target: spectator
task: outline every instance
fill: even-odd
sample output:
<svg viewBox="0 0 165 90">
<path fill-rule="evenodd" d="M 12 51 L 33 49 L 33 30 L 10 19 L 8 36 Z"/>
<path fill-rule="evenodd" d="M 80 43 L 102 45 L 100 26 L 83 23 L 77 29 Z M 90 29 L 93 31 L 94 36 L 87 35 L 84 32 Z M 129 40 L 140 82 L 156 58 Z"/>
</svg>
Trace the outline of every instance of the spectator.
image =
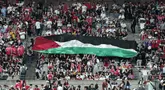
<svg viewBox="0 0 165 90">
<path fill-rule="evenodd" d="M 59 84 L 57 88 L 57 90 L 63 90 L 62 84 Z"/>
<path fill-rule="evenodd" d="M 105 80 L 102 85 L 102 90 L 106 90 L 108 87 L 108 85 L 107 80 Z"/>
<path fill-rule="evenodd" d="M 39 36 L 41 32 L 41 24 L 39 20 L 37 20 L 35 24 L 36 32 L 37 36 Z"/>
</svg>

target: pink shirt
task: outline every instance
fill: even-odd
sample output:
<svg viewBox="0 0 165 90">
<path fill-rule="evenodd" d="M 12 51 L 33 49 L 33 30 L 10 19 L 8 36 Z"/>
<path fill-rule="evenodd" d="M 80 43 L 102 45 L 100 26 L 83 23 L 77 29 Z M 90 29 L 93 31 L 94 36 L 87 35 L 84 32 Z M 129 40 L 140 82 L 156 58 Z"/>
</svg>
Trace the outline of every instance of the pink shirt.
<svg viewBox="0 0 165 90">
<path fill-rule="evenodd" d="M 19 46 L 17 49 L 17 52 L 19 56 L 22 56 L 24 53 L 24 47 L 23 46 Z"/>
<path fill-rule="evenodd" d="M 78 64 L 77 69 L 78 72 L 82 71 L 81 70 L 81 64 Z"/>
<path fill-rule="evenodd" d="M 12 51 L 12 47 L 7 47 L 6 49 L 6 53 L 7 55 L 11 55 Z"/>
</svg>

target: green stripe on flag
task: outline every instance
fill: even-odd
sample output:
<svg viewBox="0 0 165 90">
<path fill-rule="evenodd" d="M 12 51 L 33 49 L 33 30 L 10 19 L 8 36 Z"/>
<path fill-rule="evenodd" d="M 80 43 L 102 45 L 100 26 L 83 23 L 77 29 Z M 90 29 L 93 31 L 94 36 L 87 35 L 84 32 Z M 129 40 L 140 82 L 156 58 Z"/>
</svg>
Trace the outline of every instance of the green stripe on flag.
<svg viewBox="0 0 165 90">
<path fill-rule="evenodd" d="M 46 50 L 41 51 L 37 51 L 37 52 L 49 54 L 93 54 L 99 56 L 112 56 L 117 57 L 130 58 L 134 57 L 138 54 L 137 53 L 135 50 L 131 49 L 115 48 L 102 48 L 86 47 L 61 47 L 57 48 L 54 48 Z"/>
</svg>

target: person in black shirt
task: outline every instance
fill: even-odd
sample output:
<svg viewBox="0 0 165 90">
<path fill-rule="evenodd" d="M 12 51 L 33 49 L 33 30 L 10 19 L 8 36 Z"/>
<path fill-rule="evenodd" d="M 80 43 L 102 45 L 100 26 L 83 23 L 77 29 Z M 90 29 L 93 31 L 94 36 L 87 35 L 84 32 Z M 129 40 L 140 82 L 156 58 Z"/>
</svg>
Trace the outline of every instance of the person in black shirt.
<svg viewBox="0 0 165 90">
<path fill-rule="evenodd" d="M 133 19 L 131 26 L 132 33 L 135 33 L 136 21 L 137 20 Z"/>
</svg>

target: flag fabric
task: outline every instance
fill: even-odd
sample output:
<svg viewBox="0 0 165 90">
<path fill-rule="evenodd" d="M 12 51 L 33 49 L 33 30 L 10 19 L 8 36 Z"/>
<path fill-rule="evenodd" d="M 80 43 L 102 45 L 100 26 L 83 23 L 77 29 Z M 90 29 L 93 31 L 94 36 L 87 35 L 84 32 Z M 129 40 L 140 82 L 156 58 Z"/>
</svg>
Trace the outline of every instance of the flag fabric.
<svg viewBox="0 0 165 90">
<path fill-rule="evenodd" d="M 42 37 L 37 37 L 34 44 L 33 49 L 34 50 L 41 53 L 52 54 L 93 54 L 99 56 L 109 56 L 118 57 L 129 58 L 133 57 L 137 55 L 137 51 L 135 50 L 137 45 L 135 41 L 128 41 L 120 40 L 105 38 L 96 37 L 86 36 L 75 36 L 69 35 L 63 34 L 65 35 L 58 35 Z"/>
</svg>

